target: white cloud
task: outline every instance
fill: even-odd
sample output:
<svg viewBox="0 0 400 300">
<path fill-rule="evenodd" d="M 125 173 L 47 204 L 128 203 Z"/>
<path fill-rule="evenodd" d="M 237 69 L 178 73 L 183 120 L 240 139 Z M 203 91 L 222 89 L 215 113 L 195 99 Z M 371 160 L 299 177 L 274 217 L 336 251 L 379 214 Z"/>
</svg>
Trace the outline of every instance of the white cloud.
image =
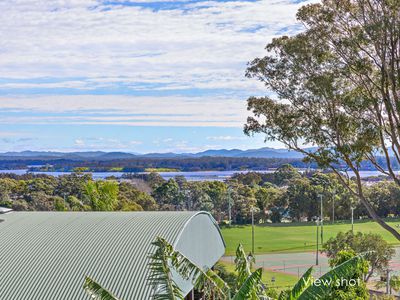
<svg viewBox="0 0 400 300">
<path fill-rule="evenodd" d="M 0 109 L 23 114 L 0 117 L 0 124 L 98 124 L 140 126 L 199 126 L 242 127 L 247 117 L 245 95 L 265 93 L 264 86 L 256 81 L 244 78 L 246 63 L 256 57 L 264 54 L 264 47 L 274 36 L 297 32 L 295 13 L 300 6 L 311 1 L 306 1 L 301 4 L 285 0 L 272 0 L 220 2 L 216 1 L 193 2 L 184 0 L 181 9 L 154 10 L 149 8 L 123 5 L 123 0 L 115 0 L 122 5 L 106 5 L 100 0 L 1 0 L 0 5 L 0 14 L 2 22 L 0 29 L 0 65 L 1 73 L 0 89 L 13 90 L 0 97 Z M 159 92 L 159 96 L 96 95 L 58 95 L 51 96 L 39 95 L 43 89 L 76 89 L 94 94 L 101 88 L 111 94 L 121 86 L 127 90 Z M 167 2 L 159 0 L 135 0 L 136 3 Z M 194 89 L 214 89 L 208 93 L 197 93 Z M 209 140 L 229 140 L 231 137 L 214 137 Z M 176 93 L 182 90 L 181 96 L 168 96 Z M 175 7 L 174 0 L 167 0 Z"/>
<path fill-rule="evenodd" d="M 188 141 L 182 140 L 181 140 L 172 145 L 169 145 L 163 152 L 185 153 L 194 153 L 204 151 L 206 150 L 219 149 L 223 146 L 219 145 L 212 145 L 194 146 L 190 143 Z"/>
<path fill-rule="evenodd" d="M 245 100 L 222 97 L 193 97 L 189 98 L 180 96 L 148 97 L 141 97 L 114 95 L 73 95 L 69 96 L 62 95 L 58 96 L 42 96 L 0 97 L 1 109 L 18 113 L 0 118 L 0 124 L 10 124 L 14 123 L 25 124 L 93 124 L 165 126 L 197 126 L 242 127 L 247 115 Z M 36 112 L 35 116 L 27 115 L 26 112 Z M 17 114 L 24 111 L 26 114 Z"/>
<path fill-rule="evenodd" d="M 227 141 L 238 140 L 242 140 L 246 139 L 245 137 L 233 136 L 211 136 L 207 137 L 207 140 L 218 140 Z"/>
<path fill-rule="evenodd" d="M 0 131 L 0 138 L 7 138 L 21 136 L 26 136 L 26 132 L 16 131 Z"/>
<path fill-rule="evenodd" d="M 295 23 L 295 13 L 300 5 L 289 1 L 263 0 L 252 2 L 243 1 L 227 2 L 212 1 L 186 4 L 185 9 L 163 10 L 156 11 L 137 6 L 103 6 L 100 0 L 49 0 L 45 1 L 23 0 L 2 0 L 0 4 L 0 11 L 2 23 L 0 30 L 2 54 L 0 58 L 2 77 L 22 78 L 45 77 L 69 78 L 84 77 L 90 80 L 78 82 L 69 81 L 55 85 L 74 87 L 112 86 L 116 79 L 129 84 L 142 83 L 165 83 L 167 86 L 159 89 L 177 88 L 228 88 L 253 90 L 262 88 L 256 82 L 243 78 L 246 62 L 257 56 L 262 55 L 265 44 L 281 30 L 292 31 Z M 3 87 L 30 87 L 27 83 L 6 83 Z M 41 87 L 52 87 L 53 83 L 40 83 Z M 260 28 L 257 32 L 252 32 L 252 28 Z"/>
<path fill-rule="evenodd" d="M 128 151 L 132 150 L 138 145 L 140 145 L 144 142 L 135 140 L 128 141 L 124 141 L 120 139 L 115 138 L 93 137 L 88 137 L 82 138 L 75 139 L 74 144 L 75 147 L 88 150 L 110 150 L 117 151 L 121 150 Z"/>
<path fill-rule="evenodd" d="M 74 144 L 76 146 L 80 146 L 78 147 L 85 146 L 85 141 L 82 139 L 75 139 Z"/>
<path fill-rule="evenodd" d="M 154 144 L 158 146 L 163 146 L 156 152 L 165 153 L 169 152 L 180 153 L 194 153 L 212 149 L 219 149 L 223 147 L 224 146 L 210 144 L 199 146 L 194 146 L 193 143 L 186 140 L 169 138 L 166 138 L 161 140 L 154 140 L 153 143 Z"/>
</svg>

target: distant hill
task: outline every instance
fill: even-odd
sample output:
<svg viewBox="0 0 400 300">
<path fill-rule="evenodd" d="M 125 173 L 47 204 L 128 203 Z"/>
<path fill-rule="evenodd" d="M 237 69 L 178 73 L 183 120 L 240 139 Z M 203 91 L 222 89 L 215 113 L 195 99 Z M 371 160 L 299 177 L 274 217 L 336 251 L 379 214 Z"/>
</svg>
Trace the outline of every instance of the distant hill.
<svg viewBox="0 0 400 300">
<path fill-rule="evenodd" d="M 266 158 L 303 158 L 302 154 L 294 151 L 290 151 L 286 149 L 277 149 L 265 147 L 265 148 L 245 150 L 234 149 L 230 150 L 220 149 L 222 150 L 209 150 L 202 152 L 194 154 L 196 157 L 207 156 L 230 157 L 243 157 Z"/>
<path fill-rule="evenodd" d="M 230 149 L 208 150 L 196 153 L 157 153 L 137 154 L 122 152 L 87 151 L 85 152 L 69 152 L 35 151 L 12 152 L 0 153 L 0 159 L 42 159 L 46 158 L 57 159 L 69 159 L 106 160 L 140 158 L 188 158 L 211 157 L 225 157 L 268 158 L 284 158 L 299 159 L 303 158 L 303 155 L 297 152 L 284 149 L 277 149 L 265 147 L 265 148 L 245 150 L 235 149 Z"/>
<path fill-rule="evenodd" d="M 48 157 L 55 158 L 71 158 L 75 157 L 84 158 L 97 158 L 103 155 L 107 154 L 107 152 L 98 151 L 76 152 L 64 152 L 42 151 L 34 151 L 26 150 L 28 151 L 14 152 L 10 152 L 0 153 L 0 157 L 19 158 L 17 157 L 26 158 Z"/>
<path fill-rule="evenodd" d="M 126 159 L 135 158 L 138 156 L 130 153 L 118 152 L 109 152 L 107 153 L 103 153 L 96 157 L 95 158 L 99 160 L 116 159 Z"/>
<path fill-rule="evenodd" d="M 196 153 L 149 153 L 145 154 L 121 152 L 111 152 L 97 151 L 75 152 L 29 151 L 0 153 L 0 170 L 26 169 L 39 168 L 44 171 L 70 171 L 80 167 L 84 167 L 94 172 L 104 172 L 113 169 L 120 169 L 124 172 L 141 172 L 149 168 L 176 169 L 183 171 L 218 170 L 265 170 L 278 167 L 284 164 L 290 164 L 298 168 L 317 168 L 316 162 L 303 162 L 303 154 L 285 149 L 266 148 L 244 150 L 236 149 L 230 149 L 208 150 Z M 361 163 L 361 170 L 375 170 L 375 166 L 366 160 Z M 386 158 L 378 155 L 376 158 L 379 165 L 386 169 Z M 394 158 L 393 162 L 394 170 L 400 170 L 400 166 Z M 308 148 L 304 150 L 311 152 L 316 150 L 316 148 Z M 345 163 L 339 163 L 339 167 L 345 168 Z"/>
</svg>

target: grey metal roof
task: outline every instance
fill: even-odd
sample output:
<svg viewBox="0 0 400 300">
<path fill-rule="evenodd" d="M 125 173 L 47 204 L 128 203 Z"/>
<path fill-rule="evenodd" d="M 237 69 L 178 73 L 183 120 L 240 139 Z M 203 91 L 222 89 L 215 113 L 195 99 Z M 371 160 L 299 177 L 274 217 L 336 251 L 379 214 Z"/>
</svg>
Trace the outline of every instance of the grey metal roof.
<svg viewBox="0 0 400 300">
<path fill-rule="evenodd" d="M 155 249 L 150 243 L 159 235 L 176 245 L 185 227 L 198 215 L 211 221 L 223 242 L 222 238 L 213 218 L 208 213 L 180 212 L 12 212 L 1 216 L 4 221 L 0 223 L 0 299 L 37 300 L 69 300 L 91 299 L 82 288 L 85 275 L 90 276 L 123 300 L 150 300 L 151 289 L 146 280 L 148 273 L 148 254 Z"/>
<path fill-rule="evenodd" d="M 0 207 L 0 214 L 7 213 L 12 211 L 13 210 L 5 207 Z"/>
</svg>

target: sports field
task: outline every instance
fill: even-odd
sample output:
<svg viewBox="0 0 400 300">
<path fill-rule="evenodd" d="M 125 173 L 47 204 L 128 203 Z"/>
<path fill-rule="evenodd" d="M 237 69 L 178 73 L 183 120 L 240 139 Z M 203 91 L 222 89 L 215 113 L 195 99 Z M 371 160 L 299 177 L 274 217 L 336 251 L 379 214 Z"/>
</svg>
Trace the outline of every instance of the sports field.
<svg viewBox="0 0 400 300">
<path fill-rule="evenodd" d="M 279 290 L 287 289 L 292 287 L 299 279 L 298 276 L 278 271 L 274 271 L 269 269 L 263 268 L 262 279 L 262 281 L 270 287 L 273 287 L 278 289 Z M 234 272 L 234 268 L 235 268 L 233 263 L 226 260 L 223 260 L 219 262 L 225 266 L 226 270 L 230 272 Z"/>
<path fill-rule="evenodd" d="M 277 253 L 298 252 L 303 252 L 315 250 L 316 244 L 316 228 L 315 224 L 309 223 L 292 223 L 288 224 L 277 224 L 259 225 L 255 226 L 255 254 Z M 251 251 L 252 245 L 251 225 L 245 226 L 241 226 L 223 227 L 221 230 L 226 243 L 226 255 L 234 255 L 235 249 L 239 243 L 243 244 L 246 251 Z M 359 221 L 354 223 L 354 232 L 360 231 L 366 233 L 371 232 L 380 234 L 385 240 L 394 245 L 400 244 L 396 239 L 383 229 L 377 223 L 370 221 Z M 337 233 L 351 230 L 351 224 L 348 222 L 344 223 L 338 223 L 333 225 L 329 224 L 324 224 L 324 242 L 331 237 L 335 237 Z M 388 221 L 390 225 L 400 231 L 400 219 Z"/>
</svg>

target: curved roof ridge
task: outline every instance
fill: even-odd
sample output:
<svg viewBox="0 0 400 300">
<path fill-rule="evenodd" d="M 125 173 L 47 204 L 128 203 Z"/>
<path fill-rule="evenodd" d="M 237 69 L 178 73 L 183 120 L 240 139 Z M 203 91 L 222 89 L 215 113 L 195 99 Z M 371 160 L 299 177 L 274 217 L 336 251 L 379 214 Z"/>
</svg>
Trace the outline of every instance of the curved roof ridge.
<svg viewBox="0 0 400 300">
<path fill-rule="evenodd" d="M 218 232 L 225 247 L 226 247 L 226 244 L 221 231 L 216 221 L 210 213 L 206 211 L 193 211 L 193 215 L 187 220 L 179 233 L 176 238 L 172 245 L 175 248 L 182 234 L 192 220 L 199 215 L 203 214 L 208 216 L 218 231 Z"/>
</svg>

